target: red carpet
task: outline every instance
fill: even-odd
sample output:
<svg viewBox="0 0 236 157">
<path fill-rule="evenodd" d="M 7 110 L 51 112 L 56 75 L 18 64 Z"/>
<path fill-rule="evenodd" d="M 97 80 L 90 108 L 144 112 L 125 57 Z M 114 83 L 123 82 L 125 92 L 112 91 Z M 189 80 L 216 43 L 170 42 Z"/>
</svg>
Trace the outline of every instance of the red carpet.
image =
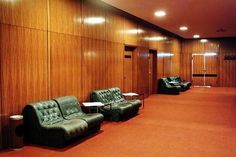
<svg viewBox="0 0 236 157">
<path fill-rule="evenodd" d="M 63 149 L 54 149 L 46 147 L 32 146 L 26 146 L 22 149 L 17 151 L 5 151 L 0 153 L 0 157 L 88 157 L 236 157 L 236 88 L 194 88 L 179 95 L 153 95 L 145 100 L 145 109 L 140 109 L 139 115 L 125 122 L 113 123 L 107 122 L 103 124 L 102 131 L 98 134 L 81 142 L 75 143 Z"/>
</svg>

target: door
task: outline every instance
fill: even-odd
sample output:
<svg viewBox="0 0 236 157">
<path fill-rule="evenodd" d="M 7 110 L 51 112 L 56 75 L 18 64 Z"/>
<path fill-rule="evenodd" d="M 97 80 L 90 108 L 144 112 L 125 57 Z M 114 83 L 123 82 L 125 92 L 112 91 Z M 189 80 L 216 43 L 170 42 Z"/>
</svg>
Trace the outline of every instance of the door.
<svg viewBox="0 0 236 157">
<path fill-rule="evenodd" d="M 132 68 L 133 70 L 132 65 L 133 65 L 132 58 L 132 51 L 125 51 L 124 54 L 124 92 L 132 92 L 133 80 L 132 82 L 133 78 L 132 77 L 133 75 Z"/>
<path fill-rule="evenodd" d="M 153 87 L 152 89 L 153 85 L 153 54 L 151 53 L 149 53 L 149 94 L 150 96 L 153 92 Z"/>
<path fill-rule="evenodd" d="M 217 86 L 217 57 L 216 53 L 205 53 L 203 54 L 194 54 L 192 57 L 192 79 L 193 85 L 198 86 Z"/>
<path fill-rule="evenodd" d="M 205 85 L 208 86 L 217 86 L 217 81 L 218 77 L 217 72 L 217 55 L 206 55 L 205 58 L 205 68 L 206 72 L 205 77 Z"/>
<path fill-rule="evenodd" d="M 205 73 L 204 68 L 205 70 L 204 65 L 204 55 L 200 54 L 196 54 L 198 55 L 193 55 L 192 58 L 192 82 L 194 86 L 202 86 L 206 85 L 204 83 L 204 75 Z"/>
</svg>

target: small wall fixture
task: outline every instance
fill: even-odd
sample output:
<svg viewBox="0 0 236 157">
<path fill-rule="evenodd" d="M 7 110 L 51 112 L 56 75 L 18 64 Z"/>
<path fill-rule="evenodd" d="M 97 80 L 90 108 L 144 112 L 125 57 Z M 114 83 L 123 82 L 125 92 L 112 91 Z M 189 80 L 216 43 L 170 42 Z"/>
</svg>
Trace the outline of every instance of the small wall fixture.
<svg viewBox="0 0 236 157">
<path fill-rule="evenodd" d="M 101 24 L 105 22 L 105 18 L 103 17 L 89 17 L 84 19 L 84 23 L 95 25 L 96 24 Z"/>
<path fill-rule="evenodd" d="M 172 53 L 158 53 L 157 56 L 160 57 L 165 57 L 174 56 L 174 54 Z"/>
<path fill-rule="evenodd" d="M 206 39 L 201 39 L 200 42 L 205 43 L 209 41 Z"/>
</svg>

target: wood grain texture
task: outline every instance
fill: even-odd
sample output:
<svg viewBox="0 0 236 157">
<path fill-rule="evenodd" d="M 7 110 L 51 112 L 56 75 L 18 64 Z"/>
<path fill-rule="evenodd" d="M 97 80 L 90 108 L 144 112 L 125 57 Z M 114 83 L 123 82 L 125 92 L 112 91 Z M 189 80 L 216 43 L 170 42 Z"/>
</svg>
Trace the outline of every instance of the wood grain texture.
<svg viewBox="0 0 236 157">
<path fill-rule="evenodd" d="M 46 32 L 42 31 L 38 31 L 30 29 L 22 28 L 6 25 L 0 24 L 0 32 L 1 36 L 0 40 L 1 64 L 1 72 L 2 104 L 2 122 L 2 128 L 5 135 L 5 139 L 3 139 L 4 145 L 7 144 L 8 125 L 9 115 L 16 114 L 20 114 L 22 110 L 26 103 L 28 103 L 43 100 L 48 98 L 48 87 L 47 78 L 48 74 L 47 67 L 47 37 Z"/>
<path fill-rule="evenodd" d="M 123 74 L 124 50 L 124 45 L 119 43 L 111 42 L 106 42 L 106 56 L 107 78 L 107 85 L 109 88 L 114 87 L 119 87 L 122 91 L 123 89 Z M 131 67 L 132 69 L 132 65 L 131 63 Z"/>
<path fill-rule="evenodd" d="M 102 40 L 93 39 L 87 38 L 82 38 L 82 61 L 83 65 L 82 70 L 82 96 L 82 101 L 88 101 L 91 93 L 94 90 L 107 88 L 107 79 L 106 72 L 107 74 L 106 55 L 106 50 L 105 46 L 106 42 Z"/>
<path fill-rule="evenodd" d="M 158 56 L 157 59 L 157 77 L 158 79 L 162 77 L 164 77 L 164 57 Z"/>
<path fill-rule="evenodd" d="M 123 92 L 132 92 L 133 90 L 133 53 L 135 52 L 131 51 L 125 51 L 124 53 L 124 63 L 123 78 L 124 76 L 123 81 L 124 79 L 123 83 L 124 81 L 123 85 L 124 86 L 123 90 L 124 88 Z M 132 58 L 125 57 L 126 56 L 130 56 Z"/>
<path fill-rule="evenodd" d="M 134 22 L 130 21 L 130 20 L 125 18 L 124 21 L 124 44 L 128 45 L 132 45 L 137 46 L 138 40 L 138 25 Z"/>
<path fill-rule="evenodd" d="M 50 8 L 50 30 L 54 32 L 64 33 L 66 34 L 77 35 L 81 36 L 81 1 L 75 0 L 50 0 L 49 6 Z"/>
<path fill-rule="evenodd" d="M 51 51 L 50 55 L 51 63 L 50 61 L 51 67 L 51 95 L 52 97 L 56 97 L 68 95 L 72 95 L 76 96 L 80 101 L 82 92 L 81 87 L 81 73 L 82 69 L 81 42 L 81 38 L 78 36 L 64 35 L 66 34 L 51 33 Z"/>
<path fill-rule="evenodd" d="M 170 75 L 173 76 L 181 75 L 180 74 L 180 60 L 181 46 L 181 42 L 179 40 L 175 39 L 173 39 L 172 42 L 173 42 L 172 44 L 172 48 L 171 52 L 175 55 L 171 57 L 171 71 Z"/>
<path fill-rule="evenodd" d="M 112 13 L 107 11 L 106 14 L 106 40 L 109 41 L 118 43 L 122 43 L 123 45 L 124 41 L 124 18 L 122 16 L 115 12 L 116 13 Z"/>
<path fill-rule="evenodd" d="M 9 1 L 7 0 L 1 0 L 0 3 L 0 23 L 21 26 L 31 28 L 41 29 L 46 30 L 47 28 L 47 0 L 39 0 L 35 1 L 27 0 L 28 1 L 22 0 Z"/>
<path fill-rule="evenodd" d="M 138 47 L 137 62 L 138 62 L 137 73 L 137 87 L 138 93 L 141 93 L 145 95 L 146 98 L 149 94 L 149 49 L 145 47 Z"/>
<path fill-rule="evenodd" d="M 150 36 L 149 29 L 148 28 L 141 25 L 138 25 L 138 41 L 137 45 L 143 47 L 149 47 L 149 40 L 150 39 L 146 38 Z"/>
<path fill-rule="evenodd" d="M 219 78 L 218 80 L 219 86 L 232 87 L 236 87 L 236 61 L 234 60 L 224 60 L 224 57 L 227 56 L 232 55 L 236 55 L 236 46 L 235 48 L 236 42 L 236 38 L 227 38 L 219 41 L 220 48 L 219 63 L 219 67 L 220 67 L 218 72 L 219 74 Z"/>
<path fill-rule="evenodd" d="M 82 36 L 85 37 L 96 39 L 98 39 L 105 40 L 106 38 L 106 11 L 102 9 L 102 8 L 98 6 L 98 4 L 92 1 L 88 0 L 83 0 L 82 3 Z M 103 23 L 99 23 L 95 24 L 87 23 L 85 20 L 89 18 L 101 18 L 105 20 Z"/>
</svg>

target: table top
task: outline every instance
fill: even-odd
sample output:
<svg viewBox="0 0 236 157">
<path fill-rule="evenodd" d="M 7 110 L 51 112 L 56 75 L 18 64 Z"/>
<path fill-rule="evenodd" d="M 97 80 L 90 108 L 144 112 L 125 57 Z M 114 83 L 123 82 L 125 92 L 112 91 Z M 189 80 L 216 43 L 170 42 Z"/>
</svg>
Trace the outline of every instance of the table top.
<svg viewBox="0 0 236 157">
<path fill-rule="evenodd" d="M 83 102 L 83 104 L 82 102 L 83 106 L 87 107 L 94 106 L 104 106 L 104 104 L 100 102 Z"/>
<path fill-rule="evenodd" d="M 129 92 L 131 93 L 122 93 L 122 95 L 127 96 L 138 96 L 140 94 Z"/>
</svg>

